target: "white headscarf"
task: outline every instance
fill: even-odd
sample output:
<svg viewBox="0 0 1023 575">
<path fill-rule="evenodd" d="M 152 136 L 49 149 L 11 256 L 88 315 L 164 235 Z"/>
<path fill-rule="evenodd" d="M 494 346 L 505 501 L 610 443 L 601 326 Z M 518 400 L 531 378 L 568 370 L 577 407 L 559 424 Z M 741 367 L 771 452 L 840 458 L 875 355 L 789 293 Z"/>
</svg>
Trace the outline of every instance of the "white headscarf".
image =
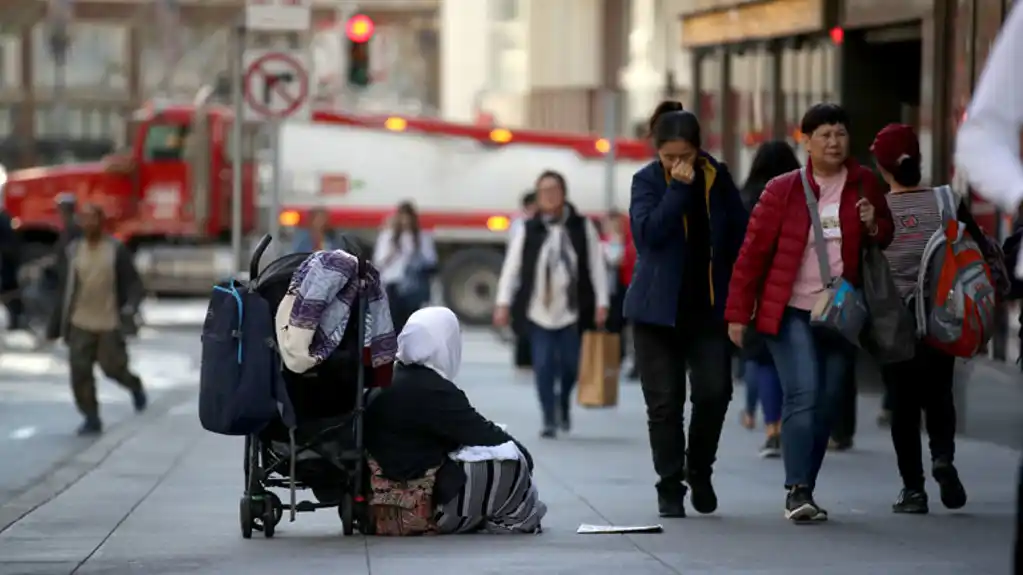
<svg viewBox="0 0 1023 575">
<path fill-rule="evenodd" d="M 411 315 L 398 337 L 397 360 L 403 363 L 421 365 L 430 368 L 449 381 L 454 381 L 460 368 L 462 345 L 459 321 L 455 315 L 449 308 L 436 306 L 420 309 Z"/>
</svg>

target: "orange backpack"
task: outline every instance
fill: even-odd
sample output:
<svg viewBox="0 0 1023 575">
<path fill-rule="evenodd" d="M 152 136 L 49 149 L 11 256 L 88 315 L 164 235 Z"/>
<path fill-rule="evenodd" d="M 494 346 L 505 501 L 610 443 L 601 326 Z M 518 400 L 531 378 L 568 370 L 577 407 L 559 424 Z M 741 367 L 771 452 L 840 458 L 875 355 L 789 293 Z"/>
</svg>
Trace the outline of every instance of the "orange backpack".
<svg viewBox="0 0 1023 575">
<path fill-rule="evenodd" d="M 954 356 L 967 358 L 975 356 L 992 336 L 995 322 L 996 291 L 990 268 L 977 241 L 967 234 L 965 224 L 957 219 L 959 200 L 948 185 L 934 189 L 943 224 L 929 240 L 923 253 L 915 296 L 917 332 L 928 345 Z"/>
</svg>

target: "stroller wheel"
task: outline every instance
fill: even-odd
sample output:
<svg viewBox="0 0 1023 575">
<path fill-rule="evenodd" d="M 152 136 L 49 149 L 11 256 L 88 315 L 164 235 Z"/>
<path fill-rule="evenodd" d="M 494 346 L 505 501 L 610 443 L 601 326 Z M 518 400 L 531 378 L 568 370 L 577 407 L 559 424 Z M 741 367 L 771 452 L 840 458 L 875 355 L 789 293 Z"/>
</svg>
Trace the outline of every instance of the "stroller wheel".
<svg viewBox="0 0 1023 575">
<path fill-rule="evenodd" d="M 280 523 L 283 517 L 283 502 L 275 493 L 267 491 L 266 497 L 268 502 L 267 505 L 271 508 L 272 512 L 273 522 L 275 526 Z"/>
<path fill-rule="evenodd" d="M 240 503 L 239 512 L 241 532 L 244 539 L 249 539 L 252 537 L 253 527 L 253 520 L 251 499 L 247 496 L 241 498 Z"/>
<path fill-rule="evenodd" d="M 347 494 L 342 497 L 338 507 L 339 514 L 342 524 L 344 536 L 350 536 L 354 534 L 354 516 L 353 501 L 351 495 Z"/>
<path fill-rule="evenodd" d="M 265 497 L 263 505 L 263 510 L 261 518 L 263 535 L 268 539 L 273 537 L 275 533 L 275 528 L 278 521 L 272 499 L 269 497 Z"/>
</svg>

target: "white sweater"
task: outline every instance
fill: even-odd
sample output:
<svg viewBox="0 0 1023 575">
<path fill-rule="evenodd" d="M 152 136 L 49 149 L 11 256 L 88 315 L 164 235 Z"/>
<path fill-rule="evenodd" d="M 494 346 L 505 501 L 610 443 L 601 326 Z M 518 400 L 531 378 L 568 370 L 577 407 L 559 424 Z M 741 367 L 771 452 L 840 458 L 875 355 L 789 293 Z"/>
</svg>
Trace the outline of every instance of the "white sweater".
<svg viewBox="0 0 1023 575">
<path fill-rule="evenodd" d="M 531 300 L 528 304 L 527 316 L 530 321 L 545 329 L 559 329 L 577 322 L 579 319 L 577 310 L 569 310 L 567 304 L 567 294 L 554 294 L 555 299 L 547 306 L 543 305 L 539 287 L 541 273 L 535 277 Z M 498 283 L 496 305 L 501 306 L 510 306 L 516 290 L 522 264 L 523 249 L 525 242 L 525 226 L 520 226 L 514 232 L 510 240 Z M 598 308 L 607 308 L 609 300 L 606 265 L 602 248 L 596 228 L 590 220 L 586 219 L 587 256 L 591 283 L 594 291 L 595 303 Z"/>
</svg>

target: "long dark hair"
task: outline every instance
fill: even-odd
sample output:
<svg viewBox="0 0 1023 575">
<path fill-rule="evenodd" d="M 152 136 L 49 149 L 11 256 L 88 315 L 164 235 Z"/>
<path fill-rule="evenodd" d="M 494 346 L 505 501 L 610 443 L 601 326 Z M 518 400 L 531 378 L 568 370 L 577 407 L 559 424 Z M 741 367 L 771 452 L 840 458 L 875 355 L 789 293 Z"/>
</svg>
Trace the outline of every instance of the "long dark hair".
<svg viewBox="0 0 1023 575">
<path fill-rule="evenodd" d="M 791 146 L 786 141 L 769 141 L 762 144 L 758 149 L 753 158 L 750 170 L 742 190 L 742 198 L 750 211 L 757 202 L 767 183 L 772 179 L 778 176 L 800 168 L 801 164 Z"/>
<path fill-rule="evenodd" d="M 402 231 L 401 226 L 401 215 L 408 215 L 411 222 L 411 227 L 410 231 L 413 237 L 414 245 L 417 252 L 420 250 L 420 239 L 421 231 L 417 212 L 414 205 L 408 201 L 398 204 L 397 212 L 391 224 L 392 238 L 392 245 L 396 251 L 400 251 L 400 240 Z"/>
</svg>

